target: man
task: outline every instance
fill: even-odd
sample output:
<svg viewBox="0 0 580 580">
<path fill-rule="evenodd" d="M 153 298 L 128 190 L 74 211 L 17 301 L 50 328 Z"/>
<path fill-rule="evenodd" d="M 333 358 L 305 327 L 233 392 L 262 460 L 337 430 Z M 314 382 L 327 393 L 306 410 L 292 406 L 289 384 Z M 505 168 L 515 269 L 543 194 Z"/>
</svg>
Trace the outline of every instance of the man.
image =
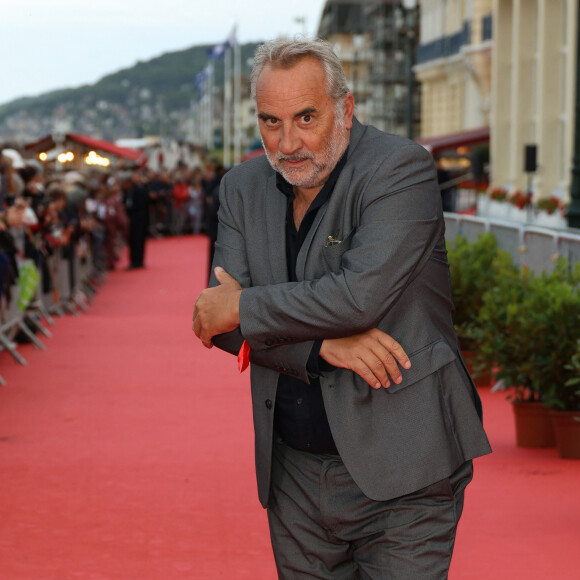
<svg viewBox="0 0 580 580">
<path fill-rule="evenodd" d="M 130 270 L 144 268 L 145 247 L 149 223 L 149 203 L 150 201 L 148 188 L 143 182 L 143 178 L 139 170 L 135 170 L 132 175 L 132 179 L 125 179 L 123 184 L 124 194 L 124 205 L 129 221 L 129 249 L 130 265 L 126 268 Z"/>
<path fill-rule="evenodd" d="M 279 40 L 262 45 L 256 53 L 251 83 L 266 157 L 252 159 L 230 171 L 221 182 L 220 222 L 215 254 L 215 287 L 203 291 L 195 304 L 193 329 L 207 348 L 215 344 L 243 360 L 249 346 L 259 498 L 267 510 L 279 578 L 371 579 L 432 579 L 446 578 L 466 486 L 472 475 L 471 459 L 491 451 L 482 427 L 480 401 L 459 353 L 452 322 L 452 307 L 441 204 L 433 161 L 422 146 L 362 125 L 354 117 L 354 102 L 338 60 L 326 42 Z"/>
</svg>

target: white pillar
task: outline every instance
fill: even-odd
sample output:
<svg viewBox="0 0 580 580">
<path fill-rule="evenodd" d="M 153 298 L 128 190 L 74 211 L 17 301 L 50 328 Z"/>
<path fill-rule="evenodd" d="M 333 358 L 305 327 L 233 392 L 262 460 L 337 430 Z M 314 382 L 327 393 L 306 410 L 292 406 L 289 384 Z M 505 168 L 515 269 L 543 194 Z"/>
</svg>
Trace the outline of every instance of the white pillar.
<svg viewBox="0 0 580 580">
<path fill-rule="evenodd" d="M 206 143 L 209 150 L 213 149 L 215 144 L 214 141 L 214 111 L 213 102 L 214 80 L 214 66 L 213 62 L 209 62 L 209 77 L 206 86 L 207 95 L 206 108 Z"/>
<path fill-rule="evenodd" d="M 233 162 L 235 166 L 241 162 L 241 142 L 242 138 L 241 125 L 241 52 L 241 45 L 236 41 L 234 48 L 234 155 Z"/>
<path fill-rule="evenodd" d="M 223 137 L 222 141 L 223 149 L 223 164 L 227 169 L 231 163 L 231 117 L 232 97 L 231 74 L 231 64 L 232 52 L 230 48 L 227 48 L 224 57 L 224 103 L 223 126 Z"/>
</svg>

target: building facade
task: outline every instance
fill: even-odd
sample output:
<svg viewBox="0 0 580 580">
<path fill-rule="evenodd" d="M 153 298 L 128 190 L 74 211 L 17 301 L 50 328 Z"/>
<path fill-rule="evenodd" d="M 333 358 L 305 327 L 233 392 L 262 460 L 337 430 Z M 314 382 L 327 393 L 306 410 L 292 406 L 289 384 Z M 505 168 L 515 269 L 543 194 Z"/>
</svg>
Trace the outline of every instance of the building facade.
<svg viewBox="0 0 580 580">
<path fill-rule="evenodd" d="M 573 151 L 574 105 L 577 79 L 576 54 L 578 11 L 578 0 L 493 0 L 494 26 L 494 55 L 492 101 L 491 156 L 493 165 L 492 184 L 512 192 L 518 189 L 523 190 L 530 186 L 536 200 L 553 195 L 563 200 L 568 201 Z M 536 171 L 525 171 L 525 151 L 528 146 L 536 147 Z"/>
<path fill-rule="evenodd" d="M 415 73 L 422 86 L 421 119 L 421 137 L 441 136 L 487 126 L 490 122 L 492 73 L 491 68 L 492 38 L 492 10 L 493 0 L 422 0 L 421 5 L 421 17 L 420 36 Z"/>
<path fill-rule="evenodd" d="M 340 60 L 351 90 L 355 98 L 356 112 L 357 117 L 363 122 L 368 122 L 368 117 L 370 94 L 369 74 L 372 57 L 370 49 L 370 27 L 363 8 L 364 2 L 351 2 L 340 0 L 327 0 L 323 8 L 318 29 L 317 36 L 323 38 L 332 44 Z"/>
<path fill-rule="evenodd" d="M 420 116 L 420 94 L 418 85 L 409 82 L 412 78 L 412 68 L 414 53 L 409 46 L 409 41 L 418 35 L 418 19 L 404 18 L 411 14 L 404 7 L 402 0 L 327 0 L 324 6 L 317 35 L 332 43 L 340 59 L 355 99 L 357 117 L 363 122 L 371 124 L 387 132 L 411 136 L 414 126 L 418 127 Z"/>
</svg>

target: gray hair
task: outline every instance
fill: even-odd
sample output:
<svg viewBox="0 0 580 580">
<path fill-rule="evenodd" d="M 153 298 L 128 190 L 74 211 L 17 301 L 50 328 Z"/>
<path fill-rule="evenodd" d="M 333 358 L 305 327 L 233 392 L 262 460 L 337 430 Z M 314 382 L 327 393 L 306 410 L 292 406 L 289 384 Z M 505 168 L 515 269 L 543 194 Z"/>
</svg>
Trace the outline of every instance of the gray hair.
<svg viewBox="0 0 580 580">
<path fill-rule="evenodd" d="M 310 56 L 318 60 L 323 66 L 325 72 L 327 93 L 338 105 L 343 104 L 343 97 L 350 93 L 342 66 L 330 43 L 320 38 L 309 40 L 296 38 L 292 39 L 281 38 L 264 43 L 258 47 L 255 54 L 253 67 L 250 77 L 251 98 L 256 99 L 256 87 L 258 79 L 265 65 L 270 64 L 283 68 L 290 68 L 303 58 Z"/>
</svg>

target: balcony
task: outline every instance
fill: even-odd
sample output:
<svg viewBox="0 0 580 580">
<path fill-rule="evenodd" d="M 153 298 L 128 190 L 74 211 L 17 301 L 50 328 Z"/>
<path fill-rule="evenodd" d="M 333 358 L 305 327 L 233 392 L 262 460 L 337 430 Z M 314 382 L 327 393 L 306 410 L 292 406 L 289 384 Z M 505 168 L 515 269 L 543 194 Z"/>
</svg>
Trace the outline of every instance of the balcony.
<svg viewBox="0 0 580 580">
<path fill-rule="evenodd" d="M 471 40 L 471 21 L 465 21 L 462 30 L 454 34 L 443 37 L 419 46 L 417 52 L 417 64 L 421 64 L 433 60 L 452 56 L 460 51 L 462 46 L 470 44 Z"/>
</svg>

